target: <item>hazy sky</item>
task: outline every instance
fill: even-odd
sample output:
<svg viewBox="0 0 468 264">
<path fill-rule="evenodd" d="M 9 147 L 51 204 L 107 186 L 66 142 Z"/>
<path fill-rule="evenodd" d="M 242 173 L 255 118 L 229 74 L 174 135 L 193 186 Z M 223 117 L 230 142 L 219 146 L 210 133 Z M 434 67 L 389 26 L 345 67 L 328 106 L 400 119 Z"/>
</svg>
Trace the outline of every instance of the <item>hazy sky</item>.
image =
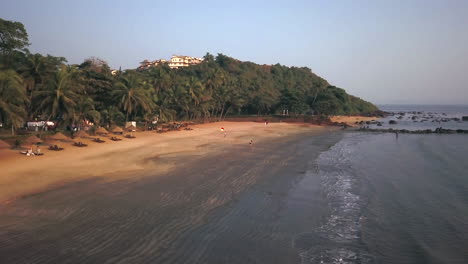
<svg viewBox="0 0 468 264">
<path fill-rule="evenodd" d="M 81 63 L 86 57 L 95 56 L 104 59 L 114 68 L 136 68 L 139 62 L 145 59 L 169 58 L 174 54 L 202 56 L 207 52 L 214 54 L 223 53 L 229 56 L 262 64 L 273 64 L 278 63 L 290 66 L 307 66 L 334 85 L 344 88 L 350 93 L 376 103 L 405 103 L 468 104 L 468 0 L 413 0 L 391 0 L 293 1 L 242 1 L 205 1 L 201 0 L 171 1 L 148 0 L 144 1 L 113 1 L 83 0 L 79 1 L 45 0 L 2 0 L 0 6 L 0 18 L 22 22 L 28 31 L 32 45 L 30 51 L 66 57 L 70 63 Z"/>
</svg>

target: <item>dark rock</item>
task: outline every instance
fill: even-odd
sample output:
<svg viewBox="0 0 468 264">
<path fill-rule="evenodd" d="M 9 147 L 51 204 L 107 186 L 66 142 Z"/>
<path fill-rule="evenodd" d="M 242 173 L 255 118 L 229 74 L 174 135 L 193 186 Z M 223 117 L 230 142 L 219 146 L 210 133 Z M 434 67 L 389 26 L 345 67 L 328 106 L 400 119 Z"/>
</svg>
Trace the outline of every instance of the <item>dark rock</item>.
<svg viewBox="0 0 468 264">
<path fill-rule="evenodd" d="M 398 123 L 394 120 L 390 120 L 389 123 L 390 124 L 396 124 Z"/>
<path fill-rule="evenodd" d="M 468 121 L 468 116 L 463 116 L 462 119 L 464 121 Z"/>
</svg>

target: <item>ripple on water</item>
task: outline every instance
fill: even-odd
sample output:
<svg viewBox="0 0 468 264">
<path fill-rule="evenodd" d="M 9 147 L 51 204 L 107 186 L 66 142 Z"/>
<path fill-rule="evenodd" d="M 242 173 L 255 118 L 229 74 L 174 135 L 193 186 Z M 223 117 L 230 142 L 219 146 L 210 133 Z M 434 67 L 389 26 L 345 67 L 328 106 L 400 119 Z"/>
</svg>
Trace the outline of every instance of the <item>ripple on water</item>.
<svg viewBox="0 0 468 264">
<path fill-rule="evenodd" d="M 360 241 L 361 207 L 361 197 L 354 191 L 357 185 L 350 159 L 353 154 L 353 149 L 354 141 L 349 136 L 334 146 L 328 151 L 321 154 L 317 161 L 318 169 L 310 173 L 316 173 L 320 177 L 321 185 L 330 213 L 321 226 L 311 232 L 301 234 L 297 235 L 294 242 L 294 246 L 301 250 L 302 263 L 368 263 L 372 262 L 372 258 Z"/>
</svg>

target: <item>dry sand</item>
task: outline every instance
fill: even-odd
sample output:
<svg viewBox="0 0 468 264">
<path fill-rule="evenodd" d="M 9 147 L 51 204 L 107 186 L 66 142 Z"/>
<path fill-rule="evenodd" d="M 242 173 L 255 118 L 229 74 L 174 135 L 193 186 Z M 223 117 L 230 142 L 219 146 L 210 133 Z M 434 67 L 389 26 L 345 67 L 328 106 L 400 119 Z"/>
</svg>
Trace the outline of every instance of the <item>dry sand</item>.
<svg viewBox="0 0 468 264">
<path fill-rule="evenodd" d="M 75 139 L 88 144 L 88 147 L 81 148 L 72 146 L 70 142 L 58 142 L 58 146 L 65 147 L 64 151 L 50 151 L 43 147 L 44 156 L 27 157 L 13 150 L 0 149 L 0 202 L 4 204 L 24 195 L 38 192 L 51 187 L 58 186 L 75 181 L 98 177 L 101 179 L 110 181 L 123 179 L 127 177 L 145 177 L 150 171 L 152 176 L 164 174 L 185 160 L 195 156 L 217 153 L 230 146 L 243 145 L 248 145 L 251 138 L 254 143 L 275 138 L 311 131 L 325 131 L 329 128 L 305 124 L 272 123 L 266 126 L 262 123 L 246 122 L 222 122 L 192 126 L 193 130 L 185 131 L 176 131 L 160 134 L 153 132 L 136 132 L 136 139 L 126 139 L 116 142 L 102 137 L 106 142 L 101 144 L 92 142 L 86 139 Z M 227 137 L 220 130 L 221 126 L 226 129 Z"/>
<path fill-rule="evenodd" d="M 334 116 L 330 118 L 332 122 L 339 122 L 339 123 L 343 122 L 351 126 L 355 127 L 360 125 L 354 123 L 358 122 L 363 121 L 365 122 L 379 119 L 378 117 L 374 117 L 356 116 Z"/>
</svg>

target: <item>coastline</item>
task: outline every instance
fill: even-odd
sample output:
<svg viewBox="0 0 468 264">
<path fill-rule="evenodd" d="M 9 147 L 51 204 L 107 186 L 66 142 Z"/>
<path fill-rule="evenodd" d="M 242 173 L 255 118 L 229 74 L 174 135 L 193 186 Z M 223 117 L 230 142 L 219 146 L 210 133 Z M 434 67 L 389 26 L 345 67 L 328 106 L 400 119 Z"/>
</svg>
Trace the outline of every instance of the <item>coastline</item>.
<svg viewBox="0 0 468 264">
<path fill-rule="evenodd" d="M 306 124 L 288 124 L 236 123 L 224 122 L 196 126 L 193 131 L 158 134 L 148 134 L 149 139 L 145 139 L 144 133 L 136 133 L 137 139 L 141 138 L 142 142 L 131 144 L 147 147 L 134 156 L 130 155 L 118 167 L 137 161 L 142 168 L 124 171 L 115 168 L 113 172 L 93 177 L 87 176 L 65 182 L 23 195 L 0 208 L 0 245 L 9 245 L 0 249 L 0 253 L 8 263 L 29 263 L 39 258 L 46 262 L 80 262 L 113 263 L 118 261 L 137 263 L 182 263 L 186 262 L 199 263 L 248 263 L 252 261 L 252 248 L 255 248 L 255 256 L 268 263 L 295 263 L 299 261 L 301 249 L 290 245 L 297 234 L 311 228 L 310 222 L 302 220 L 321 219 L 317 214 L 325 214 L 315 202 L 311 203 L 310 217 L 303 218 L 302 195 L 318 202 L 320 197 L 320 178 L 312 177 L 313 183 L 309 182 L 311 170 L 316 170 L 315 161 L 319 155 L 341 140 L 343 133 L 338 128 L 317 126 Z M 293 197 L 289 195 L 305 177 L 314 189 L 312 193 L 308 191 Z M 98 156 L 98 161 L 107 164 L 102 154 L 111 152 L 103 149 L 91 155 L 76 158 L 80 163 Z M 147 151 L 149 143 L 157 139 L 168 144 L 157 151 Z M 225 139 L 219 128 L 220 123 L 228 133 Z M 254 133 L 254 146 L 247 144 Z M 170 164 L 166 169 L 160 168 L 162 164 Z M 26 250 L 32 247 L 39 250 Z"/>
<path fill-rule="evenodd" d="M 380 117 L 374 117 L 376 116 L 371 117 L 361 116 L 333 116 L 329 119 L 333 122 L 342 123 L 346 123 L 348 126 L 353 127 L 357 127 L 360 125 L 355 123 L 360 122 L 362 121 L 364 122 L 376 120 L 380 119 Z"/>
<path fill-rule="evenodd" d="M 17 198 L 64 185 L 73 182 L 91 179 L 98 179 L 102 181 L 113 181 L 131 178 L 136 179 L 150 175 L 154 177 L 164 174 L 178 167 L 181 163 L 204 155 L 221 153 L 228 148 L 238 146 L 248 146 L 252 138 L 254 147 L 260 142 L 291 136 L 306 132 L 319 133 L 335 129 L 307 124 L 273 123 L 266 126 L 262 123 L 246 122 L 219 122 L 192 126 L 193 130 L 187 131 L 177 131 L 160 134 L 153 132 L 138 132 L 135 139 L 125 139 L 119 142 L 112 142 L 107 137 L 106 143 L 100 144 L 91 143 L 87 140 L 83 140 L 91 145 L 87 148 L 72 147 L 70 143 L 60 143 L 66 150 L 58 152 L 44 150 L 45 156 L 29 157 L 20 154 L 15 150 L 0 150 L 2 157 L 0 164 L 3 173 L 0 177 L 0 203 L 6 204 Z M 225 138 L 219 127 L 224 127 L 227 134 Z"/>
</svg>

